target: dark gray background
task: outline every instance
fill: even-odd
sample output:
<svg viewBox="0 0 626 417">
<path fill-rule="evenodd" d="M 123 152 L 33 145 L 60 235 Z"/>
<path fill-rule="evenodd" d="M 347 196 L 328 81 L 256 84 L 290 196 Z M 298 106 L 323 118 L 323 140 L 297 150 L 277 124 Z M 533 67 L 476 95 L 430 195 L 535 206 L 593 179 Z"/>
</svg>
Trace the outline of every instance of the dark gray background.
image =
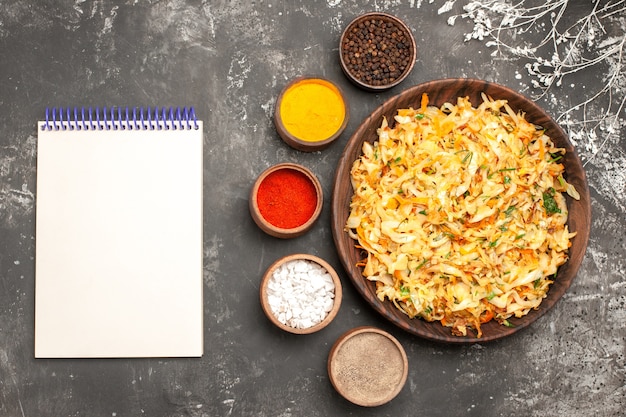
<svg viewBox="0 0 626 417">
<path fill-rule="evenodd" d="M 584 120 L 583 111 L 574 111 L 568 123 L 589 177 L 593 211 L 592 232 L 587 254 L 573 286 L 555 308 L 526 330 L 499 342 L 452 347 L 425 341 L 394 328 L 380 317 L 359 297 L 341 268 L 331 236 L 329 204 L 335 167 L 346 141 L 362 119 L 387 98 L 415 83 L 446 77 L 473 77 L 498 82 L 531 96 L 538 93 L 521 59 L 505 51 L 494 58 L 487 39 L 463 40 L 475 28 L 473 19 L 458 17 L 453 26 L 446 21 L 469 1 L 459 1 L 447 12 L 444 1 L 408 0 L 356 1 L 352 0 L 226 1 L 172 0 L 167 1 L 3 0 L 0 15 L 0 416 L 342 416 L 346 415 L 381 416 L 615 416 L 624 414 L 626 346 L 625 273 L 626 148 L 623 125 L 612 135 L 600 129 L 596 138 L 576 136 L 576 123 Z M 46 106 L 193 106 L 204 123 L 205 146 L 204 199 L 204 320 L 205 356 L 200 359 L 34 360 L 33 356 L 36 168 L 36 121 L 43 118 Z M 277 257 L 298 251 L 322 256 L 337 268 L 344 284 L 344 302 L 336 320 L 321 332 L 307 336 L 288 335 L 271 326 L 260 309 L 258 291 L 261 275 Z M 410 369 L 406 386 L 393 402 L 375 409 L 363 409 L 346 402 L 331 387 L 325 366 L 330 347 L 343 332 L 360 325 L 374 325 L 389 331 L 399 339 L 408 353 Z M 420 53 L 411 77 L 394 90 L 380 94 L 362 92 L 348 82 L 338 66 L 338 39 L 345 25 L 358 14 L 376 9 L 400 16 L 413 31 Z M 283 85 L 300 74 L 323 76 L 340 84 L 350 101 L 351 119 L 345 134 L 324 152 L 304 153 L 289 148 L 277 136 L 272 121 L 273 104 Z M 255 226 L 248 212 L 248 194 L 255 177 L 269 165 L 289 161 L 310 167 L 322 181 L 326 203 L 321 217 L 313 230 L 299 239 L 285 241 L 266 236 Z M 606 83 L 612 61 L 571 74 L 538 101 L 555 118 L 574 105 L 588 99 Z M 561 22 L 566 26 L 587 15 L 594 5 L 589 1 L 571 1 Z M 624 38 L 625 14 L 622 10 L 604 21 L 604 38 Z M 587 107 L 587 118 L 599 117 L 608 109 L 614 112 L 625 92 L 615 89 L 612 108 L 602 96 Z M 547 18 L 527 32 L 510 35 L 513 46 L 543 37 L 550 26 Z"/>
</svg>

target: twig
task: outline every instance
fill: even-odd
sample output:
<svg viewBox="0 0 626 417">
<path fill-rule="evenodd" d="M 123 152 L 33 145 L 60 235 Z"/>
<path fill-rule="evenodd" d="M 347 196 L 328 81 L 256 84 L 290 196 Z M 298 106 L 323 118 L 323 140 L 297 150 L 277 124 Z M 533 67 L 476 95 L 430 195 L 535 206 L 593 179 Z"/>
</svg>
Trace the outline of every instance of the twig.
<svg viewBox="0 0 626 417">
<path fill-rule="evenodd" d="M 448 24 L 453 25 L 457 18 L 468 19 L 474 22 L 472 32 L 465 34 L 464 41 L 483 40 L 486 46 L 494 48 L 493 56 L 523 59 L 528 61 L 524 67 L 531 78 L 530 83 L 537 93 L 531 98 L 538 100 L 543 99 L 552 88 L 563 88 L 564 78 L 582 71 L 590 72 L 596 67 L 601 75 L 607 72 L 605 66 L 609 67 L 608 74 L 603 77 L 603 84 L 586 99 L 561 113 L 556 120 L 570 129 L 570 138 L 587 139 L 578 145 L 585 147 L 586 154 L 581 154 L 587 165 L 598 154 L 610 139 L 617 135 L 625 122 L 620 117 L 626 108 L 626 64 L 623 58 L 626 47 L 626 34 L 621 33 L 617 37 L 607 34 L 607 24 L 625 24 L 623 14 L 626 10 L 626 0 L 595 1 L 592 8 L 587 15 L 577 20 L 565 30 L 561 29 L 563 19 L 571 0 L 548 0 L 543 4 L 528 6 L 528 0 L 519 0 L 511 4 L 505 0 L 489 0 L 485 1 L 469 1 L 463 8 L 463 13 L 448 17 Z M 538 41 L 532 41 L 521 36 L 531 30 L 546 31 Z M 605 131 L 605 136 L 597 146 L 598 131 Z M 579 114 L 579 121 L 574 118 L 574 114 Z M 593 116 L 599 107 L 601 113 Z M 607 105 L 605 110 L 600 103 Z"/>
</svg>

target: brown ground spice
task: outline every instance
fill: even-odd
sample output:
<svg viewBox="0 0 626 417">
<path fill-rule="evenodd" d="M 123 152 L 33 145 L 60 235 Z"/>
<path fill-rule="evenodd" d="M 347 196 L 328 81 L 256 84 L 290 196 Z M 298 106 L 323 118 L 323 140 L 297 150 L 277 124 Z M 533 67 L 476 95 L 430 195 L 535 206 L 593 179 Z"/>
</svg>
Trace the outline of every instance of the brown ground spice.
<svg viewBox="0 0 626 417">
<path fill-rule="evenodd" d="M 336 353 L 333 362 L 333 377 L 336 385 L 342 390 L 345 396 L 361 404 L 376 403 L 385 400 L 396 391 L 403 378 L 405 364 L 401 353 L 396 345 L 386 337 L 378 333 L 365 332 L 356 335 L 346 340 Z"/>
</svg>

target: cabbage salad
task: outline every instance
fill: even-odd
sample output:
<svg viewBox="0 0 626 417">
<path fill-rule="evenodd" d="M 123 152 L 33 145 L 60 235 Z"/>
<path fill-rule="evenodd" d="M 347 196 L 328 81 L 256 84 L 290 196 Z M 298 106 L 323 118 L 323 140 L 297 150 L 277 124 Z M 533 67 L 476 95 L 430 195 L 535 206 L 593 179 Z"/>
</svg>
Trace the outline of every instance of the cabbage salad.
<svg viewBox="0 0 626 417">
<path fill-rule="evenodd" d="M 564 192 L 578 200 L 578 192 L 565 180 L 562 159 L 566 149 L 557 148 L 542 128 L 527 121 L 522 113 L 515 113 L 505 100 L 495 100 L 483 94 L 481 104 L 475 109 L 467 98 L 458 98 L 456 104 L 446 103 L 439 108 L 428 104 L 428 96 L 424 93 L 419 109 L 398 109 L 392 128 L 384 118 L 375 143 L 363 143 L 361 157 L 354 162 L 351 171 L 351 180 L 354 192 L 346 225 L 347 232 L 367 254 L 358 265 L 367 279 L 375 282 L 377 295 L 381 301 L 388 299 L 411 318 L 418 317 L 450 327 L 454 335 L 465 336 L 470 328 L 481 338 L 481 324 L 494 320 L 510 327 L 509 317 L 520 317 L 537 308 L 545 297 L 559 266 L 566 262 L 570 241 L 575 235 L 566 224 L 568 213 Z"/>
</svg>

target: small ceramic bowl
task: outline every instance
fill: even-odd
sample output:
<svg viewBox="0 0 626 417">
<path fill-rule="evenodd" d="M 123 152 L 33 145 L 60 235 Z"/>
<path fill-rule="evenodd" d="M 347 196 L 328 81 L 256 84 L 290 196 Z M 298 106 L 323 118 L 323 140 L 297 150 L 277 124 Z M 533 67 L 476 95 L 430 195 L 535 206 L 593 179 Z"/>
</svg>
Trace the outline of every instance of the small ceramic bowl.
<svg viewBox="0 0 626 417">
<path fill-rule="evenodd" d="M 405 350 L 396 338 L 384 331 L 370 326 L 354 328 L 340 336 L 331 349 L 328 359 L 328 372 L 331 383 L 340 395 L 352 403 L 366 407 L 375 407 L 389 402 L 399 394 L 405 384 L 408 374 L 408 362 Z"/>
<path fill-rule="evenodd" d="M 344 73 L 351 82 L 365 90 L 375 92 L 387 90 L 401 83 L 413 69 L 417 55 L 417 49 L 415 40 L 409 27 L 400 19 L 392 15 L 380 12 L 373 12 L 358 16 L 345 28 L 340 38 L 339 51 L 340 63 Z"/>
<path fill-rule="evenodd" d="M 291 163 L 282 163 L 270 167 L 261 173 L 256 180 L 251 190 L 249 198 L 249 210 L 254 221 L 263 231 L 272 236 L 284 239 L 293 238 L 303 235 L 313 226 L 320 214 L 323 206 L 323 192 L 321 184 L 312 171 L 302 165 Z"/>
<path fill-rule="evenodd" d="M 263 311 L 271 322 L 279 328 L 287 332 L 295 334 L 308 334 L 316 332 L 324 328 L 333 321 L 339 310 L 342 299 L 342 286 L 339 278 L 332 266 L 317 256 L 306 254 L 294 254 L 277 259 L 266 271 L 262 279 L 260 287 L 260 300 Z M 294 302 L 290 296 L 295 294 L 309 298 L 306 302 L 302 301 Z"/>
<path fill-rule="evenodd" d="M 337 85 L 326 79 L 317 77 L 300 77 L 291 81 L 283 90 L 277 100 L 274 115 L 274 123 L 280 137 L 290 146 L 300 151 L 309 152 L 321 150 L 327 147 L 339 137 L 345 129 L 349 120 L 349 108 L 344 94 Z"/>
</svg>

